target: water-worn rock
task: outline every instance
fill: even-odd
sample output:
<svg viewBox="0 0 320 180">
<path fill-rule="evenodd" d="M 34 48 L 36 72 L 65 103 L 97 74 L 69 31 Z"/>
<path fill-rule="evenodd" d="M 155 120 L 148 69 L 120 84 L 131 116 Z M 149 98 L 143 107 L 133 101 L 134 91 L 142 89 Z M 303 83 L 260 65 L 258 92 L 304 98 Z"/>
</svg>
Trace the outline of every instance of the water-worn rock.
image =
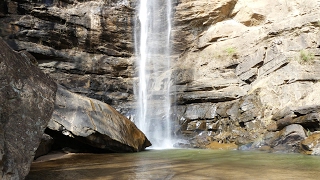
<svg viewBox="0 0 320 180">
<path fill-rule="evenodd" d="M 302 153 L 314 155 L 320 155 L 320 133 L 318 132 L 309 136 L 304 140 L 301 143 L 300 149 Z"/>
<path fill-rule="evenodd" d="M 307 136 L 305 129 L 300 125 L 298 124 L 292 124 L 285 127 L 280 131 L 274 132 L 266 132 L 261 136 L 257 138 L 256 138 L 254 142 L 243 145 L 238 148 L 241 150 L 247 150 L 258 149 L 263 151 L 276 152 L 296 152 L 296 153 L 300 151 L 301 141 L 305 140 Z"/>
<path fill-rule="evenodd" d="M 301 125 L 293 124 L 288 126 L 287 126 L 282 130 L 276 134 L 270 144 L 273 151 L 290 152 L 299 152 L 300 144 L 300 142 L 306 138 L 306 134 L 304 129 Z"/>
<path fill-rule="evenodd" d="M 219 143 L 214 141 L 212 142 L 205 147 L 209 149 L 213 149 L 218 150 L 216 149 L 223 150 L 235 150 L 239 147 L 236 144 L 232 143 L 227 144 L 221 143 Z"/>
<path fill-rule="evenodd" d="M 50 119 L 54 108 L 54 104 L 56 89 L 57 88 L 55 83 L 29 60 L 25 53 L 20 53 L 15 52 L 0 38 L 0 96 L 0 171 L 1 169 L 0 179 L 6 180 L 19 179 L 23 179 L 28 174 L 31 163 L 33 160 L 42 135 Z"/>
<path fill-rule="evenodd" d="M 100 101 L 69 92 L 61 86 L 58 86 L 58 88 L 55 105 L 55 109 L 48 125 L 48 128 L 52 130 L 58 131 L 66 136 L 68 136 L 97 148 L 103 149 L 115 152 L 135 152 L 143 150 L 151 144 L 142 132 L 130 120 L 123 116 L 110 106 Z"/>
</svg>

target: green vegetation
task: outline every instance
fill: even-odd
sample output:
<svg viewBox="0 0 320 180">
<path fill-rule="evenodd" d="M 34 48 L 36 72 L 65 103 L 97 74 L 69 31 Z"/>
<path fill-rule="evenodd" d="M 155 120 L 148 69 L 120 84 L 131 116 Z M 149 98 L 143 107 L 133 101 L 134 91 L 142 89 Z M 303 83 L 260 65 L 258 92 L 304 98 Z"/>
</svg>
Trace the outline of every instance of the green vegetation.
<svg viewBox="0 0 320 180">
<path fill-rule="evenodd" d="M 225 48 L 214 51 L 203 51 L 201 58 L 205 60 L 217 59 L 223 59 L 229 61 L 236 61 L 237 58 L 238 60 L 238 53 L 236 48 L 232 47 L 227 47 L 229 48 Z"/>
<path fill-rule="evenodd" d="M 236 53 L 236 48 L 232 47 L 229 47 L 225 49 L 225 52 L 229 55 L 227 56 L 232 56 L 230 57 L 235 56 L 236 56 L 237 52 Z"/>
<path fill-rule="evenodd" d="M 314 62 L 315 56 L 314 54 L 309 52 L 305 50 L 301 50 L 300 52 L 299 61 L 301 64 L 312 64 Z"/>
<path fill-rule="evenodd" d="M 308 128 L 307 130 L 307 133 L 306 134 L 308 138 L 311 134 L 311 132 Z"/>
</svg>

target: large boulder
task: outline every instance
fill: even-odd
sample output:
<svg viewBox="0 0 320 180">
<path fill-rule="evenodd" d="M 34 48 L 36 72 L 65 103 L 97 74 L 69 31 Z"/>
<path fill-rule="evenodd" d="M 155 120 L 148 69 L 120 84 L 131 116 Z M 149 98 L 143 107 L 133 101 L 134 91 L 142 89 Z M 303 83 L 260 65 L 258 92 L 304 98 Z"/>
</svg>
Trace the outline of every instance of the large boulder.
<svg viewBox="0 0 320 180">
<path fill-rule="evenodd" d="M 292 124 L 288 126 L 287 126 L 280 131 L 275 133 L 270 141 L 268 145 L 270 146 L 272 151 L 279 152 L 299 152 L 300 142 L 306 138 L 306 133 L 304 129 L 301 125 L 296 124 Z"/>
<path fill-rule="evenodd" d="M 151 144 L 144 134 L 130 120 L 123 116 L 110 106 L 100 101 L 79 95 L 68 91 L 61 86 L 58 86 L 55 107 L 52 117 L 48 125 L 48 128 L 55 131 L 59 131 L 60 133 L 94 147 L 115 152 L 135 152 L 143 150 Z"/>
<path fill-rule="evenodd" d="M 57 86 L 52 80 L 33 64 L 30 60 L 32 57 L 26 52 L 19 53 L 15 52 L 0 38 L 0 97 L 0 167 L 1 171 L 0 176 L 2 180 L 23 179 L 28 174 L 31 163 L 34 158 L 36 150 L 40 142 L 43 132 L 47 125 L 51 117 L 54 107 L 55 94 Z"/>
</svg>

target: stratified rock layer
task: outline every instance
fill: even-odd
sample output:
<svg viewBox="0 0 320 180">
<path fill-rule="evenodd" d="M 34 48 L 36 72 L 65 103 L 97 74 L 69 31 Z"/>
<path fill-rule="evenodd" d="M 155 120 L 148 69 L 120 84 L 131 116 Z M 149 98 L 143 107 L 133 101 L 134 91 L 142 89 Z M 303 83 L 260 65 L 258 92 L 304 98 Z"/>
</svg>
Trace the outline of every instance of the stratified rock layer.
<svg viewBox="0 0 320 180">
<path fill-rule="evenodd" d="M 204 148 L 208 145 L 215 142 L 236 144 L 244 148 L 263 148 L 277 151 L 287 147 L 286 152 L 296 151 L 303 136 L 302 129 L 312 134 L 320 130 L 319 108 L 320 102 L 320 76 L 319 72 L 320 2 L 316 0 L 293 0 L 289 1 L 279 0 L 258 1 L 254 0 L 182 0 L 173 2 L 172 20 L 172 68 L 149 76 L 150 81 L 154 82 L 154 89 L 165 88 L 168 81 L 172 84 L 171 93 L 175 111 L 172 120 L 180 125 L 174 133 L 182 135 L 191 142 L 186 146 Z M 69 90 L 108 103 L 127 116 L 134 118 L 134 85 L 138 84 L 134 64 L 134 42 L 133 33 L 137 0 L 105 1 L 99 0 L 77 1 L 72 0 L 46 1 L 51 3 L 36 3 L 32 0 L 18 1 L 11 0 L 0 4 L 0 36 L 4 37 L 17 50 L 25 49 L 37 57 L 40 68 Z M 294 132 L 299 131 L 298 135 L 276 141 L 275 139 L 284 129 L 290 129 Z M 172 74 L 170 80 L 166 79 L 168 73 Z M 282 147 L 279 142 L 288 143 Z M 301 126 L 289 126 L 297 123 Z"/>
<path fill-rule="evenodd" d="M 115 152 L 135 152 L 143 150 L 151 144 L 145 136 L 135 125 L 135 124 L 125 117 L 120 114 L 110 106 L 102 102 L 70 92 L 59 85 L 57 93 L 54 112 L 48 126 L 49 129 L 57 131 L 65 135 L 95 147 Z"/>
<path fill-rule="evenodd" d="M 54 104 L 56 89 L 56 84 L 36 66 L 30 61 L 31 56 L 26 52 L 19 53 L 15 52 L 0 38 L 0 111 L 0 167 L 1 171 L 0 175 L 0 179 L 4 180 L 19 179 L 24 179 L 28 172 L 43 133 L 51 117 L 54 108 Z"/>
<path fill-rule="evenodd" d="M 0 15 L 0 35 L 16 50 L 26 50 L 36 57 L 40 68 L 51 76 L 57 83 L 67 87 L 70 91 L 82 94 L 105 102 L 115 107 L 128 107 L 133 97 L 133 83 L 132 79 L 134 75 L 133 66 L 133 58 L 130 57 L 134 54 L 133 30 L 134 20 L 134 3 L 126 0 L 114 1 L 91 0 L 87 1 L 64 0 L 40 1 L 29 0 L 23 1 L 5 1 L 0 4 L 0 11 L 8 14 Z M 5 11 L 1 11 L 2 7 Z"/>
<path fill-rule="evenodd" d="M 319 26 L 319 15 L 320 5 L 319 1 L 313 0 L 302 3 L 298 1 L 288 1 L 275 0 L 262 2 L 241 0 L 234 1 L 230 0 L 216 1 L 215 7 L 229 6 L 228 14 L 218 18 L 206 8 L 196 9 L 206 5 L 197 5 L 203 3 L 210 7 L 214 3 L 196 1 L 182 1 L 177 7 L 176 18 L 180 18 L 179 14 L 188 12 L 189 16 L 183 16 L 184 20 L 175 19 L 176 22 L 189 22 L 196 21 L 198 17 L 204 17 L 200 23 L 204 24 L 199 34 L 199 28 L 189 26 L 194 34 L 198 32 L 196 38 L 188 43 L 190 47 L 179 59 L 174 70 L 182 73 L 176 80 L 177 100 L 180 119 L 182 133 L 191 138 L 190 147 L 204 147 L 212 142 L 229 143 L 235 143 L 243 149 L 267 149 L 271 151 L 298 152 L 301 141 L 306 138 L 305 131 L 312 133 L 319 130 L 319 76 L 317 70 L 319 66 L 319 39 L 320 35 Z M 208 19 L 212 15 L 217 21 L 207 24 L 203 20 Z M 186 10 L 180 9 L 183 6 Z"/>
</svg>

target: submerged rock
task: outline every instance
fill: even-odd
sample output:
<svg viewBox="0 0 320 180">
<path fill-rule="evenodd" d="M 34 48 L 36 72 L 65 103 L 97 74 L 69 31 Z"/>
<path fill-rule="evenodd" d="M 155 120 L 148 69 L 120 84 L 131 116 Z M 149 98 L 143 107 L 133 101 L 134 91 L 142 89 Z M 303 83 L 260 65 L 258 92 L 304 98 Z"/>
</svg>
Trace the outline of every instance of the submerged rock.
<svg viewBox="0 0 320 180">
<path fill-rule="evenodd" d="M 36 150 L 40 142 L 43 132 L 47 125 L 53 111 L 55 95 L 57 86 L 54 82 L 31 62 L 24 52 L 20 54 L 11 50 L 9 46 L 0 38 L 0 110 L 0 179 L 4 180 L 19 179 L 23 179 L 28 174 L 31 163 L 34 158 Z"/>
<path fill-rule="evenodd" d="M 115 152 L 135 152 L 143 150 L 151 144 L 144 134 L 130 120 L 123 116 L 110 106 L 100 101 L 69 92 L 61 86 L 58 86 L 54 112 L 48 126 L 49 129 L 57 131 L 65 135 L 97 148 L 98 148 Z"/>
<path fill-rule="evenodd" d="M 206 148 L 211 149 L 227 150 L 234 150 L 238 149 L 238 146 L 236 144 L 232 143 L 221 143 L 214 141 L 212 142 L 206 146 Z"/>
</svg>

